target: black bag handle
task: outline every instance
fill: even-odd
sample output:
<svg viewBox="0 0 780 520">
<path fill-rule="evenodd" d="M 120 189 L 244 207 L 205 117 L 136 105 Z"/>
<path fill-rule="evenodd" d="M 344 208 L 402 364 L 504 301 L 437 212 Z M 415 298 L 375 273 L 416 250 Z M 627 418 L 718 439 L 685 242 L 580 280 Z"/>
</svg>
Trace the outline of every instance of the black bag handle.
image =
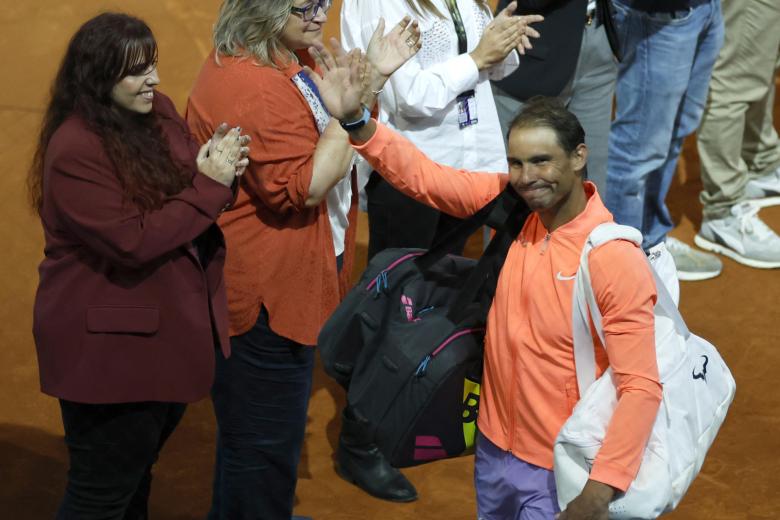
<svg viewBox="0 0 780 520">
<path fill-rule="evenodd" d="M 456 324 L 470 314 L 476 313 L 476 317 L 481 321 L 485 321 L 494 297 L 500 272 L 503 266 L 509 248 L 518 235 L 531 211 L 527 205 L 509 184 L 503 193 L 498 197 L 496 205 L 489 216 L 488 224 L 495 229 L 496 233 L 451 305 L 447 317 Z M 477 308 L 471 305 L 477 303 Z"/>
<path fill-rule="evenodd" d="M 515 216 L 515 212 L 520 212 L 516 215 L 519 218 L 524 208 L 529 212 L 525 203 L 508 183 L 503 191 L 470 217 L 463 220 L 435 242 L 429 250 L 414 260 L 420 270 L 426 272 L 452 250 L 455 245 L 463 242 L 482 226 L 486 224 L 498 232 L 496 236 L 507 227 L 507 222 L 512 220 Z M 481 258 L 486 256 L 490 247 L 488 247 Z M 518 228 L 514 236 L 519 232 Z"/>
<path fill-rule="evenodd" d="M 425 253 L 415 259 L 419 269 L 425 274 L 433 265 L 450 252 L 454 244 L 460 243 L 485 224 L 494 229 L 496 233 L 451 305 L 447 318 L 456 323 L 476 311 L 477 317 L 485 321 L 496 289 L 498 277 L 509 248 L 519 233 L 531 211 L 512 186 L 508 184 L 502 192 L 473 215 L 459 224 L 442 237 Z M 477 309 L 472 305 L 475 301 L 479 304 Z"/>
</svg>

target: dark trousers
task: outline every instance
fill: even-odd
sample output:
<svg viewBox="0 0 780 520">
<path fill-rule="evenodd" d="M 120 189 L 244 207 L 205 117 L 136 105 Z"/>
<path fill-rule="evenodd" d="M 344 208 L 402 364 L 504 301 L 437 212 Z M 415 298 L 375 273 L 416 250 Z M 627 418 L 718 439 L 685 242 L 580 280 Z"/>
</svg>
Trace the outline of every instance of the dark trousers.
<svg viewBox="0 0 780 520">
<path fill-rule="evenodd" d="M 304 436 L 314 361 L 314 350 L 277 335 L 269 328 L 267 311 L 263 309 L 254 327 L 248 332 L 231 338 L 231 358 L 225 359 L 220 350 L 216 350 L 216 371 L 212 397 L 218 426 L 216 462 L 210 520 L 289 520 L 292 513 L 298 467 Z"/>
<path fill-rule="evenodd" d="M 148 518 L 147 504 L 152 480 L 151 470 L 160 450 L 183 416 L 187 405 L 180 403 L 147 402 L 108 404 L 87 404 L 60 400 L 66 442 L 70 459 L 66 491 L 56 518 L 60 520 L 142 520 Z"/>
<path fill-rule="evenodd" d="M 368 256 L 369 261 L 376 253 L 388 248 L 419 248 L 428 249 L 441 237 L 462 221 L 416 201 L 397 190 L 374 171 L 366 185 L 367 207 L 369 222 L 369 233 Z M 450 253 L 461 254 L 468 237 L 464 238 L 451 246 Z"/>
</svg>

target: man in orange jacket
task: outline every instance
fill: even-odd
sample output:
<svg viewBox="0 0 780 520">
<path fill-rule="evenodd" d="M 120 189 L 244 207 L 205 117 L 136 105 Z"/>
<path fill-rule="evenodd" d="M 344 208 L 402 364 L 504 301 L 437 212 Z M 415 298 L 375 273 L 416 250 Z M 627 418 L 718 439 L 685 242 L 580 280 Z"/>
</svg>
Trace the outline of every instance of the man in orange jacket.
<svg viewBox="0 0 780 520">
<path fill-rule="evenodd" d="M 533 98 L 510 125 L 508 161 L 509 175 L 460 171 L 433 162 L 402 137 L 376 122 L 359 102 L 362 85 L 359 68 L 345 56 L 332 60 L 326 53 L 320 64 L 325 78 L 314 77 L 331 115 L 341 120 L 356 150 L 387 180 L 405 194 L 459 218 L 468 217 L 501 192 L 508 181 L 534 211 L 509 250 L 488 317 L 482 397 L 478 422 L 481 435 L 477 447 L 475 477 L 479 518 L 486 520 L 510 519 L 553 519 L 559 511 L 552 469 L 554 440 L 579 398 L 573 352 L 572 321 L 573 280 L 585 240 L 597 225 L 614 220 L 601 201 L 595 185 L 582 179 L 588 153 L 582 128 L 574 115 L 552 98 Z M 656 299 L 655 283 L 642 251 L 633 243 L 617 240 L 597 248 L 589 257 L 593 288 L 602 315 L 606 344 L 597 346 L 596 358 L 600 371 L 612 366 L 618 392 L 618 404 L 584 490 L 558 517 L 562 520 L 606 519 L 613 494 L 627 490 L 636 475 L 662 397 L 655 352 L 653 307 Z"/>
</svg>

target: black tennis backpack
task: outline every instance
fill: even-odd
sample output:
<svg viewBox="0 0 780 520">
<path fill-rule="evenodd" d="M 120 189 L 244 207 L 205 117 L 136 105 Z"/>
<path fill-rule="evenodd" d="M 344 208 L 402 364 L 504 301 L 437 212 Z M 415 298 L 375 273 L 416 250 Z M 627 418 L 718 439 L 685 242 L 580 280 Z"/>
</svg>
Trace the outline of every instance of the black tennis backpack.
<svg viewBox="0 0 780 520">
<path fill-rule="evenodd" d="M 413 249 L 388 249 L 377 254 L 370 262 L 360 280 L 325 324 L 319 336 L 318 345 L 325 371 L 347 389 L 347 400 L 360 416 L 368 420 L 377 445 L 393 466 L 404 467 L 467 453 L 473 445 L 476 429 L 486 317 L 494 295 L 500 270 L 509 247 L 521 229 L 530 211 L 513 189 L 509 187 L 473 216 L 465 220 L 429 250 Z M 485 223 L 497 232 L 479 261 L 447 253 L 450 247 L 480 228 Z"/>
</svg>

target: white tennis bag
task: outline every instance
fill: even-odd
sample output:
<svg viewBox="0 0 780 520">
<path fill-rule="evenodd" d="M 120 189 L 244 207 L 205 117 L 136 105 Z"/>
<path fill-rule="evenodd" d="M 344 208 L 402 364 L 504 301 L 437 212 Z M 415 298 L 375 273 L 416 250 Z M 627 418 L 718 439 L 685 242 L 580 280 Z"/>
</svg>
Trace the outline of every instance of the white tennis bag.
<svg viewBox="0 0 780 520">
<path fill-rule="evenodd" d="M 655 326 L 657 357 L 660 380 L 663 386 L 663 399 L 636 478 L 625 494 L 617 495 L 610 505 L 609 519 L 652 519 L 675 508 L 700 470 L 706 454 L 720 427 L 735 393 L 735 381 L 717 350 L 707 341 L 690 333 L 666 288 L 654 272 L 658 297 L 655 309 Z M 635 228 L 608 223 L 594 229 L 584 247 L 575 281 L 573 311 L 574 350 L 578 383 L 581 399 L 559 433 L 554 448 L 554 472 L 561 509 L 580 494 L 589 476 L 590 468 L 600 448 L 617 402 L 616 388 L 610 368 L 597 381 L 594 348 L 588 320 L 588 311 L 603 345 L 604 339 L 601 318 L 591 285 L 587 258 L 592 249 L 610 240 L 625 239 L 641 244 L 642 236 Z"/>
</svg>

